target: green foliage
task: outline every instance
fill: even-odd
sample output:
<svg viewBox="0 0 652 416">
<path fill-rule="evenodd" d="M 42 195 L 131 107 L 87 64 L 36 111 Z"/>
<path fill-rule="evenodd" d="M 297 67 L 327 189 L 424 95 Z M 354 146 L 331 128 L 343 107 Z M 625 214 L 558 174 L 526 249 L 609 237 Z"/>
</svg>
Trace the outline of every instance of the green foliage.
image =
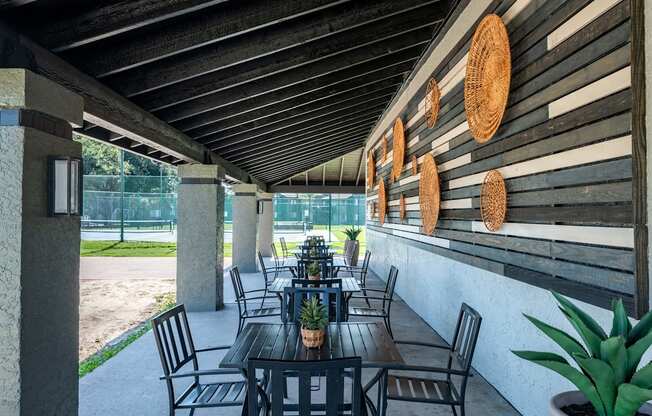
<svg viewBox="0 0 652 416">
<path fill-rule="evenodd" d="M 318 263 L 316 262 L 312 262 L 307 265 L 306 270 L 309 276 L 315 276 L 319 274 L 320 272 L 320 267 Z"/>
<path fill-rule="evenodd" d="M 362 230 L 361 228 L 357 228 L 354 226 L 350 228 L 345 228 L 344 233 L 346 236 L 348 240 L 357 240 L 358 237 Z"/>
<path fill-rule="evenodd" d="M 328 324 L 328 312 L 325 305 L 321 304 L 318 297 L 313 297 L 308 300 L 304 301 L 300 313 L 300 318 L 299 320 L 303 328 L 310 330 L 318 330 L 326 328 Z"/>
<path fill-rule="evenodd" d="M 513 351 L 517 356 L 547 368 L 560 374 L 576 386 L 593 406 L 599 416 L 634 416 L 645 402 L 652 399 L 652 364 L 649 363 L 636 372 L 643 355 L 652 344 L 652 312 L 648 312 L 633 328 L 628 318 L 621 299 L 612 303 L 613 315 L 612 329 L 608 335 L 593 318 L 562 296 L 553 292 L 561 311 L 582 339 L 583 344 L 570 335 L 530 316 L 524 316 L 572 358 L 578 368 L 571 365 L 565 358 L 553 353 L 526 351 Z"/>
</svg>

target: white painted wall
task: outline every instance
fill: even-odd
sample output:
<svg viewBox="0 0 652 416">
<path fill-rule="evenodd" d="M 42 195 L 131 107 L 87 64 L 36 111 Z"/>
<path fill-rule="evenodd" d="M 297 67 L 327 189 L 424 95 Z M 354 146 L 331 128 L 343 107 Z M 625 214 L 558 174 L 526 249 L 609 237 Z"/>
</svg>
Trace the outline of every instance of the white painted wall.
<svg viewBox="0 0 652 416">
<path fill-rule="evenodd" d="M 372 253 L 370 268 L 381 277 L 386 276 L 392 264 L 398 267 L 397 293 L 404 301 L 447 341 L 451 341 L 460 305 L 463 301 L 475 308 L 484 317 L 473 366 L 484 377 L 525 416 L 546 416 L 549 397 L 562 391 L 575 390 L 571 384 L 553 372 L 520 359 L 511 353 L 510 349 L 528 349 L 563 353 L 557 346 L 542 335 L 521 314 L 528 313 L 570 333 L 575 332 L 559 311 L 552 296 L 545 290 L 407 245 L 398 238 L 367 229 L 367 246 Z M 593 316 L 602 325 L 611 329 L 611 312 L 576 300 L 578 305 Z M 395 329 L 406 323 L 395 321 L 393 325 Z"/>
</svg>

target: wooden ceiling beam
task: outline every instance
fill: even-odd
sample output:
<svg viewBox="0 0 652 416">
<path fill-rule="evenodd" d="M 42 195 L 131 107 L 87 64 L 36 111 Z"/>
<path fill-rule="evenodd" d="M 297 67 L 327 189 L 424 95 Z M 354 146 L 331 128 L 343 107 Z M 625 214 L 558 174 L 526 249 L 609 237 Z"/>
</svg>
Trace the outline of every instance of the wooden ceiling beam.
<svg viewBox="0 0 652 416">
<path fill-rule="evenodd" d="M 271 185 L 269 191 L 273 193 L 299 193 L 340 194 L 365 194 L 365 188 L 363 187 L 347 185 L 340 186 L 330 185 L 321 186 L 317 185 L 292 185 L 291 183 L 288 185 L 282 185 L 283 180 L 280 184 Z"/>
<path fill-rule="evenodd" d="M 246 114 L 186 131 L 184 132 L 195 139 L 212 134 L 222 134 L 247 132 L 266 126 L 270 126 L 283 121 L 307 115 L 316 112 L 322 112 L 334 107 L 339 106 L 362 99 L 369 96 L 397 90 L 400 85 L 401 77 L 394 77 L 376 83 L 315 101 L 310 101 L 303 105 L 284 111 L 268 114 L 272 111 L 259 111 Z"/>
<path fill-rule="evenodd" d="M 51 20 L 39 26 L 31 34 L 32 38 L 43 46 L 55 52 L 59 52 L 78 47 L 137 29 L 199 11 L 225 2 L 227 0 L 131 0 L 116 2 L 99 7 L 59 20 Z"/>
<path fill-rule="evenodd" d="M 344 155 L 341 159 L 339 179 L 339 186 L 343 185 L 342 184 L 343 177 L 344 165 Z"/>
<path fill-rule="evenodd" d="M 394 65 L 367 73 L 363 80 L 357 77 L 332 83 L 321 88 L 316 88 L 309 94 L 303 94 L 298 87 L 290 87 L 277 93 L 260 96 L 255 99 L 241 101 L 215 110 L 211 110 L 195 116 L 171 123 L 178 129 L 185 131 L 218 122 L 234 120 L 247 120 L 251 114 L 275 114 L 285 111 L 291 110 L 304 105 L 331 97 L 335 95 L 354 91 L 360 87 L 370 86 L 388 79 L 399 79 L 401 84 L 415 61 L 398 65 Z"/>
<path fill-rule="evenodd" d="M 230 38 L 275 25 L 284 24 L 291 20 L 332 7 L 346 3 L 350 0 L 287 0 L 271 3 L 265 0 L 242 2 L 235 7 L 226 3 L 211 10 L 184 16 L 168 22 L 163 26 L 138 30 L 137 35 L 123 36 L 91 44 L 64 52 L 65 58 L 78 63 L 85 72 L 99 78 L 182 53 Z"/>
<path fill-rule="evenodd" d="M 359 49 L 335 55 L 308 65 L 298 67 L 287 71 L 269 73 L 263 70 L 260 76 L 253 78 L 239 73 L 236 77 L 217 81 L 201 78 L 201 83 L 192 88 L 185 88 L 182 83 L 176 88 L 158 90 L 146 96 L 133 97 L 133 101 L 150 111 L 168 110 L 182 115 L 189 111 L 191 116 L 197 108 L 209 110 L 214 107 L 216 100 L 225 104 L 273 92 L 285 88 L 290 85 L 302 84 L 309 80 L 317 80 L 328 75 L 345 73 L 348 68 L 359 72 L 359 65 L 371 61 L 383 61 L 389 63 L 389 57 L 404 51 L 413 59 L 415 50 L 422 51 L 424 45 L 430 41 L 432 33 L 431 27 L 409 32 L 403 35 Z"/>
<path fill-rule="evenodd" d="M 364 165 L 364 156 L 365 154 L 364 149 L 362 149 L 358 167 L 355 184 L 357 187 L 359 182 L 361 172 Z"/>
</svg>

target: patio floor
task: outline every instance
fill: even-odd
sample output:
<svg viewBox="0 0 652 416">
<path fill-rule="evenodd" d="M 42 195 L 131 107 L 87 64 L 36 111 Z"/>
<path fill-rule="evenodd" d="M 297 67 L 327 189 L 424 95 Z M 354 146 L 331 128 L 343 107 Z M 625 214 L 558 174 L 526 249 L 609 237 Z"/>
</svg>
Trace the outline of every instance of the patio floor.
<svg viewBox="0 0 652 416">
<path fill-rule="evenodd" d="M 168 414 L 167 392 L 164 383 L 158 379 L 161 373 L 161 367 L 151 331 L 150 331 L 106 363 L 80 380 L 80 391 L 79 416 L 120 416 L 124 415 L 157 416 Z M 189 317 L 196 348 L 233 343 L 238 321 L 230 279 L 225 279 L 225 308 L 219 312 L 191 313 Z M 479 415 L 508 416 L 520 414 L 483 378 L 474 372 L 467 390 L 467 416 Z M 397 339 L 442 342 L 441 338 L 401 300 L 397 299 L 392 308 L 392 326 Z M 426 412 L 432 415 L 452 415 L 450 408 L 443 406 L 429 406 L 417 404 L 389 402 L 388 415 L 422 415 Z M 440 351 L 431 353 L 418 348 L 402 346 L 399 350 L 406 362 L 417 364 L 444 366 L 446 357 Z M 208 409 L 197 411 L 194 415 L 239 415 L 241 410 L 234 408 Z M 242 274 L 243 282 L 247 289 L 262 287 L 263 277 L 259 274 Z M 207 353 L 200 357 L 200 368 L 216 366 L 221 358 L 220 354 Z M 370 277 L 368 283 L 370 287 L 380 287 L 383 283 L 378 278 Z M 373 373 L 365 371 L 363 375 L 366 381 Z"/>
</svg>

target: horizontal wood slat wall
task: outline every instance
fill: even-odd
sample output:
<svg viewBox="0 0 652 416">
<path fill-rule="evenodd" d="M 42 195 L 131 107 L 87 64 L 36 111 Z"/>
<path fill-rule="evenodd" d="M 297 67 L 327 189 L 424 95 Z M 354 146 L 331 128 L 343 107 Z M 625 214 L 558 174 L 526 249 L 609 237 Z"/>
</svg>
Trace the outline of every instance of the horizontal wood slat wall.
<svg viewBox="0 0 652 416">
<path fill-rule="evenodd" d="M 393 159 L 390 151 L 384 161 L 381 154 L 382 137 L 387 137 L 388 149 L 392 148 L 391 128 L 368 146 L 376 161 L 376 175 L 386 180 L 389 203 L 386 223 L 381 226 L 376 215 L 367 219 L 370 234 L 383 233 L 402 242 L 534 285 L 559 291 L 575 298 L 608 308 L 613 297 L 622 297 L 632 315 L 640 314 L 643 309 L 634 307 L 638 284 L 635 277 L 641 270 L 634 248 L 634 204 L 643 197 L 634 185 L 632 151 L 633 136 L 632 41 L 631 0 L 495 0 L 474 24 L 458 36 L 457 44 L 432 72 L 441 92 L 439 117 L 434 128 L 428 128 L 425 117 L 425 84 L 400 112 L 405 128 L 405 156 L 402 174 L 394 181 L 389 180 Z M 491 140 L 481 146 L 471 137 L 464 109 L 464 78 L 470 41 L 477 24 L 488 12 L 501 15 L 509 31 L 513 67 L 509 101 L 501 127 Z M 412 175 L 412 155 L 420 166 L 426 153 L 433 154 L 439 169 L 442 203 L 438 225 L 432 236 L 423 234 L 419 208 L 419 174 Z M 489 232 L 482 223 L 479 206 L 480 186 L 486 173 L 497 168 L 505 178 L 508 194 L 507 221 L 498 232 Z M 367 192 L 368 203 L 377 202 L 377 186 Z M 400 196 L 405 196 L 406 219 L 400 220 Z M 461 1 L 451 18 L 457 18 L 469 2 Z"/>
</svg>

